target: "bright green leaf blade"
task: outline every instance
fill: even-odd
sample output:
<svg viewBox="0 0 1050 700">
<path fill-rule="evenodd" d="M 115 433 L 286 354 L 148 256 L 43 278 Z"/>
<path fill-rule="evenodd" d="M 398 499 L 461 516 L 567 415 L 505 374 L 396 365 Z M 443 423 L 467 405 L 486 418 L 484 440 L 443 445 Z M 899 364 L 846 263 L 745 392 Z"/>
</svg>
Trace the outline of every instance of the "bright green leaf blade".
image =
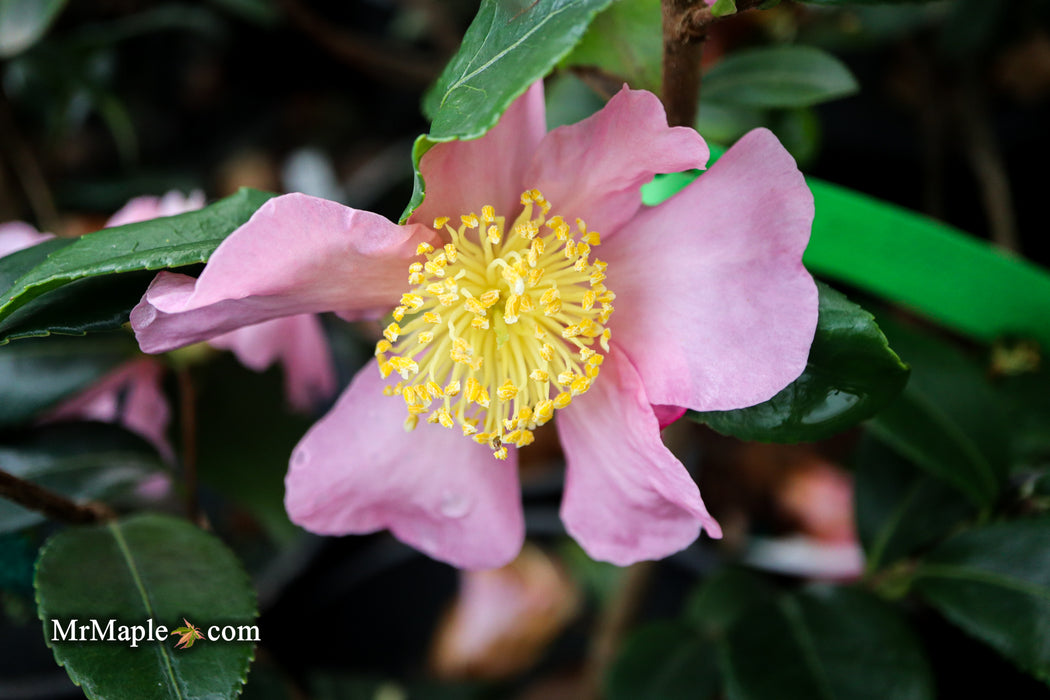
<svg viewBox="0 0 1050 700">
<path fill-rule="evenodd" d="M 904 392 L 870 423 L 873 433 L 894 450 L 919 466 L 958 489 L 977 505 L 987 507 L 994 503 L 1009 469 L 1011 451 L 1004 409 L 979 368 L 952 346 L 894 323 L 884 322 L 884 329 L 902 358 L 912 366 L 912 376 Z"/>
<path fill-rule="evenodd" d="M 42 38 L 51 24 L 66 4 L 67 0 L 0 0 L 0 58 L 9 58 L 29 48 Z"/>
<path fill-rule="evenodd" d="M 713 643 L 701 637 L 698 632 L 681 623 L 668 621 L 651 624 L 632 633 L 625 641 L 605 680 L 605 696 L 612 700 L 704 700 L 715 697 L 720 688 L 721 682 Z"/>
<path fill-rule="evenodd" d="M 576 47 L 561 63 L 560 67 L 579 66 L 594 67 L 625 80 L 633 87 L 659 93 L 661 85 L 661 66 L 663 45 L 660 0 L 620 0 L 613 3 L 596 17 Z"/>
<path fill-rule="evenodd" d="M 866 436 L 857 450 L 855 477 L 856 520 L 858 534 L 866 553 L 866 567 L 870 574 L 931 544 L 975 514 L 975 509 L 959 492 L 917 467 L 874 439 Z"/>
<path fill-rule="evenodd" d="M 803 261 L 815 273 L 837 279 L 912 308 L 950 328 L 984 342 L 1006 335 L 1031 337 L 1050 348 L 1050 274 L 1031 263 L 998 250 L 951 227 L 906 210 L 830 184 L 812 179 L 808 180 L 816 201 L 816 215 L 811 241 Z"/>
<path fill-rule="evenodd" d="M 814 196 L 816 213 L 810 241 L 803 261 L 813 273 L 838 280 L 910 308 L 968 337 L 987 342 L 1006 336 L 1028 337 L 1039 341 L 1044 348 L 1050 346 L 1050 272 L 1027 261 L 1005 253 L 950 226 L 902 208 L 814 178 L 806 178 Z M 688 185 L 700 173 L 692 172 L 662 177 L 643 187 L 643 202 L 654 206 Z M 712 147 L 713 157 L 725 149 Z"/>
<path fill-rule="evenodd" d="M 756 609 L 739 619 L 720 646 L 720 660 L 728 682 L 729 700 L 875 700 L 925 700 L 934 698 L 931 674 L 920 647 L 912 632 L 891 606 L 860 590 L 830 587 L 783 597 L 778 601 Z"/>
<path fill-rule="evenodd" d="M 787 45 L 734 52 L 713 66 L 704 77 L 703 99 L 725 104 L 764 108 L 805 107 L 854 94 L 858 89 L 858 84 L 844 64 L 832 55 L 819 49 L 806 46 Z"/>
<path fill-rule="evenodd" d="M 197 211 L 103 230 L 85 236 L 55 250 L 44 260 L 38 261 L 31 256 L 20 256 L 15 263 L 27 263 L 18 271 L 19 275 L 7 288 L 0 292 L 0 323 L 34 299 L 73 282 L 87 278 L 189 265 L 204 262 L 227 235 L 245 222 L 272 194 L 242 188 L 238 193 Z M 6 266 L 2 271 L 7 277 L 16 271 Z"/>
<path fill-rule="evenodd" d="M 110 700 L 234 698 L 239 693 L 253 655 L 253 642 L 198 641 L 191 649 L 174 649 L 175 639 L 144 643 L 134 650 L 122 642 L 52 642 L 52 620 L 118 620 L 118 624 L 140 625 L 150 620 L 171 630 L 183 624 L 183 617 L 206 633 L 211 625 L 253 626 L 257 615 L 255 594 L 239 562 L 218 539 L 183 521 L 160 515 L 143 515 L 104 525 L 68 529 L 53 537 L 43 549 L 37 567 L 36 584 L 39 618 L 44 622 L 46 638 L 57 660 L 89 697 Z"/>
<path fill-rule="evenodd" d="M 98 423 L 65 423 L 45 426 L 19 433 L 15 439 L 0 442 L 0 468 L 18 477 L 37 484 L 77 501 L 104 500 L 121 495 L 148 476 L 164 471 L 164 465 L 154 448 L 141 438 L 117 426 Z M 0 533 L 18 530 L 44 521 L 46 517 L 0 497 Z"/>
<path fill-rule="evenodd" d="M 0 346 L 0 429 L 27 423 L 65 398 L 85 388 L 132 355 L 137 350 L 127 334 L 106 334 L 91 338 L 80 339 L 62 338 L 35 339 L 12 345 Z"/>
<path fill-rule="evenodd" d="M 1050 684 L 1050 618 L 1050 520 L 1045 517 L 997 524 L 966 532 L 946 542 L 925 558 L 915 574 L 914 588 L 952 622 L 994 648 L 1022 668 Z"/>
<path fill-rule="evenodd" d="M 432 121 L 430 133 L 418 138 L 412 151 L 415 173 L 414 192 L 400 220 L 405 221 L 423 200 L 425 186 L 418 170 L 421 157 L 438 142 L 479 138 L 494 126 L 506 108 L 534 82 L 544 77 L 578 42 L 596 14 L 610 4 L 611 0 L 483 0 L 476 16 L 467 31 L 460 47 L 424 99 L 423 111 Z"/>
<path fill-rule="evenodd" d="M 819 284 L 820 302 L 817 331 L 806 368 L 801 376 L 768 401 L 751 407 L 730 411 L 689 413 L 693 419 L 707 424 L 718 432 L 747 440 L 778 442 L 805 442 L 823 439 L 848 428 L 872 416 L 894 398 L 903 388 L 908 376 L 907 368 L 892 350 L 870 314 L 827 285 Z"/>
</svg>

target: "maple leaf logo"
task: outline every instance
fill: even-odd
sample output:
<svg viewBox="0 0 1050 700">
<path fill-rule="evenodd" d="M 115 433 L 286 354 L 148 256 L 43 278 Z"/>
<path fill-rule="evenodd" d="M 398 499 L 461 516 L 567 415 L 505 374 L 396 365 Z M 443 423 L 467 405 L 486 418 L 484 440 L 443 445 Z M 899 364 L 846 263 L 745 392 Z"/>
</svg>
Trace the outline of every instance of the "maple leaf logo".
<svg viewBox="0 0 1050 700">
<path fill-rule="evenodd" d="M 191 648 L 195 641 L 203 639 L 203 635 L 197 627 L 190 623 L 184 618 L 184 626 L 174 629 L 170 634 L 171 636 L 180 635 L 180 639 L 176 644 L 176 648 Z"/>
</svg>

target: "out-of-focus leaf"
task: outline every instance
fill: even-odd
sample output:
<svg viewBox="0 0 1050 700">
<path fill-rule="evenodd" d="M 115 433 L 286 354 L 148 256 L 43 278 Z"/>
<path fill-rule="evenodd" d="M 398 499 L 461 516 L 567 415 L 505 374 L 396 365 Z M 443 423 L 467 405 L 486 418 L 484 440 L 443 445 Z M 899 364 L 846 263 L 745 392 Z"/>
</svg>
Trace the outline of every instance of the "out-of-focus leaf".
<svg viewBox="0 0 1050 700">
<path fill-rule="evenodd" d="M 720 662 L 727 681 L 727 697 L 731 700 L 884 700 L 925 700 L 934 698 L 932 678 L 921 648 L 910 629 L 891 606 L 870 595 L 854 589 L 839 587 L 813 590 L 782 597 L 776 601 L 752 610 L 737 621 L 720 645 Z"/>
<path fill-rule="evenodd" d="M 769 126 L 784 146 L 796 160 L 800 168 L 805 169 L 818 155 L 822 137 L 820 120 L 812 108 L 793 108 L 774 111 L 769 120 Z"/>
<path fill-rule="evenodd" d="M 122 362 L 130 358 L 136 349 L 132 340 L 125 334 L 108 334 L 84 339 L 62 338 L 36 339 L 0 347 L 0 428 L 6 428 L 29 422 L 45 410 L 54 406 L 63 399 L 85 388 Z"/>
<path fill-rule="evenodd" d="M 925 558 L 915 573 L 914 588 L 952 622 L 989 645 L 1027 671 L 1050 684 L 1050 640 L 1046 632 L 1050 625 L 1050 521 L 1044 517 L 996 524 L 963 533 L 943 544 Z"/>
<path fill-rule="evenodd" d="M 820 305 L 817 329 L 807 366 L 802 375 L 770 400 L 752 407 L 730 411 L 691 413 L 691 417 L 710 426 L 717 431 L 743 439 L 776 442 L 801 442 L 822 439 L 848 428 L 873 415 L 897 395 L 907 380 L 907 368 L 890 347 L 871 315 L 826 285 L 819 284 Z"/>
<path fill-rule="evenodd" d="M 574 50 L 562 61 L 561 66 L 584 66 L 595 67 L 625 80 L 633 87 L 658 93 L 661 86 L 662 34 L 660 0 L 618 0 L 597 16 Z"/>
<path fill-rule="evenodd" d="M 958 489 L 977 505 L 987 507 L 995 501 L 1009 468 L 1010 452 L 1009 433 L 1001 403 L 978 368 L 957 350 L 949 345 L 896 324 L 883 322 L 884 328 L 901 356 L 912 365 L 912 377 L 903 393 L 871 421 L 872 431 L 890 447 L 914 463 Z"/>
<path fill-rule="evenodd" d="M 0 58 L 9 58 L 29 48 L 42 38 L 47 30 L 66 4 L 67 0 L 0 0 Z"/>
<path fill-rule="evenodd" d="M 707 141 L 717 143 L 732 143 L 752 129 L 767 125 L 768 113 L 764 109 L 719 102 L 707 99 L 707 95 L 703 94 L 697 113 L 696 129 Z"/>
<path fill-rule="evenodd" d="M 684 617 L 711 639 L 721 638 L 737 619 L 748 610 L 764 603 L 772 597 L 774 591 L 763 579 L 742 569 L 724 568 L 702 583 L 687 601 Z"/>
<path fill-rule="evenodd" d="M 714 643 L 704 638 L 695 630 L 677 621 L 664 621 L 650 624 L 633 632 L 625 641 L 605 680 L 606 696 L 611 700 L 703 700 L 714 697 L 720 688 L 721 682 Z"/>
<path fill-rule="evenodd" d="M 604 101 L 585 83 L 570 72 L 563 72 L 548 83 L 545 90 L 546 114 L 548 130 L 560 126 L 575 123 L 592 115 L 604 106 Z"/>
<path fill-rule="evenodd" d="M 148 442 L 117 426 L 99 423 L 60 423 L 20 432 L 17 437 L 0 442 L 0 468 L 16 476 L 66 496 L 75 501 L 104 500 L 121 494 L 150 475 L 163 472 L 164 466 L 156 451 Z M 45 516 L 0 497 L 0 532 L 9 532 L 34 525 L 45 520 Z"/>
<path fill-rule="evenodd" d="M 197 211 L 102 230 L 75 240 L 49 245 L 50 254 L 42 261 L 37 246 L 4 258 L 0 267 L 0 282 L 15 277 L 0 293 L 0 324 L 32 301 L 79 280 L 140 271 L 182 266 L 205 262 L 221 241 L 249 218 L 272 194 L 242 188 L 238 193 Z M 23 315 L 19 323 L 35 327 L 34 335 L 50 331 Z"/>
<path fill-rule="evenodd" d="M 40 554 L 35 581 L 39 616 L 44 623 L 46 639 L 57 660 L 89 698 L 110 700 L 236 698 L 245 680 L 258 630 L 251 631 L 257 615 L 255 596 L 247 576 L 237 559 L 217 538 L 184 521 L 157 515 L 143 515 L 102 525 L 67 529 L 50 539 Z M 207 634 L 210 627 L 230 625 L 252 637 L 252 641 L 212 641 L 206 637 L 189 649 L 174 649 L 175 640 L 142 642 L 136 649 L 119 642 L 76 642 L 55 640 L 52 619 L 64 625 L 75 618 L 81 624 L 93 619 L 104 625 L 111 619 L 127 625 L 146 624 L 150 620 L 171 630 L 188 620 Z"/>
<path fill-rule="evenodd" d="M 870 437 L 866 437 L 857 450 L 855 480 L 856 517 L 858 534 L 865 550 L 867 571 L 873 572 L 934 542 L 947 534 L 961 522 L 974 515 L 975 509 L 958 491 L 907 461 L 895 452 Z"/>
<path fill-rule="evenodd" d="M 414 193 L 400 220 L 405 221 L 423 200 L 425 187 L 418 170 L 420 160 L 431 147 L 440 142 L 478 138 L 494 126 L 507 107 L 533 83 L 547 74 L 577 43 L 596 14 L 610 4 L 610 0 L 484 0 L 467 32 L 459 49 L 424 99 L 423 110 L 432 121 L 430 132 L 418 138 L 413 149 L 413 160 L 416 170 Z"/>
<path fill-rule="evenodd" d="M 858 91 L 858 84 L 844 64 L 829 53 L 812 47 L 787 45 L 734 52 L 713 66 L 704 77 L 703 91 L 704 99 L 722 103 L 762 108 L 805 107 L 850 95 Z"/>
</svg>

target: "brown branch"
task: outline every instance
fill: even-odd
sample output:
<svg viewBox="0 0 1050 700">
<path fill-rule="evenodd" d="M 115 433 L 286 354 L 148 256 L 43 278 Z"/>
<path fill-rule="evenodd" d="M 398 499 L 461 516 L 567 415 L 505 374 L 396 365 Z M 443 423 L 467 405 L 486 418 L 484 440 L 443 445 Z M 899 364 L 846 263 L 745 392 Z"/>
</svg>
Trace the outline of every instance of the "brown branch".
<svg viewBox="0 0 1050 700">
<path fill-rule="evenodd" d="M 700 0 L 662 0 L 663 57 L 662 62 L 662 99 L 667 112 L 668 122 L 671 126 L 693 126 L 696 120 L 701 82 L 701 60 L 703 47 L 710 25 L 723 18 L 713 15 L 710 7 Z M 751 10 L 763 4 L 768 0 L 736 0 L 737 12 Z"/>
<path fill-rule="evenodd" d="M 90 502 L 79 504 L 63 496 L 31 482 L 22 479 L 0 469 L 0 495 L 24 507 L 41 513 L 50 518 L 72 524 L 84 524 L 101 522 L 115 519 L 116 515 L 107 505 L 97 502 Z"/>
<path fill-rule="evenodd" d="M 176 370 L 180 416 L 180 427 L 182 448 L 181 457 L 185 495 L 185 505 L 188 519 L 195 523 L 202 523 L 198 493 L 196 392 L 189 367 L 183 366 Z"/>
<path fill-rule="evenodd" d="M 443 61 L 434 57 L 401 47 L 394 50 L 371 38 L 343 29 L 337 28 L 323 18 L 315 14 L 299 0 L 280 0 L 290 20 L 325 50 L 348 65 L 375 79 L 387 82 L 394 80 L 404 81 L 412 87 L 423 87 L 429 85 L 437 76 Z"/>
</svg>

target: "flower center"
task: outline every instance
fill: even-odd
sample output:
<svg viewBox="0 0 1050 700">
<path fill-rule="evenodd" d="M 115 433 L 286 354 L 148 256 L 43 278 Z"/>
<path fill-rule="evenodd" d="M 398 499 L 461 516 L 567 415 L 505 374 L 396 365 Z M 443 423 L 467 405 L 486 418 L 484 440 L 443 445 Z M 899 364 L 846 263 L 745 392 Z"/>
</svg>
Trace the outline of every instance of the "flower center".
<svg viewBox="0 0 1050 700">
<path fill-rule="evenodd" d="M 552 205 L 535 188 L 521 195 L 522 211 L 508 231 L 503 217 L 486 204 L 479 215 L 463 215 L 458 230 L 451 227 L 447 216 L 434 220 L 434 228 L 451 240 L 438 250 L 423 242 L 416 251 L 426 259 L 409 265 L 410 291 L 404 294 L 375 349 L 382 377 L 398 374 L 403 380 L 384 388 L 386 396 L 401 395 L 407 406 L 406 430 L 415 429 L 419 416 L 450 429 L 458 424 L 465 436 L 489 445 L 498 459 L 506 459 L 508 443 L 521 447 L 533 442 L 533 430 L 551 419 L 555 410 L 569 405 L 574 397 L 587 391 L 598 374 L 612 332 L 605 326 L 613 310 L 614 293 L 604 286 L 606 262 L 588 259 L 601 236 L 576 218 L 574 228 L 560 216 L 548 216 Z"/>
</svg>

